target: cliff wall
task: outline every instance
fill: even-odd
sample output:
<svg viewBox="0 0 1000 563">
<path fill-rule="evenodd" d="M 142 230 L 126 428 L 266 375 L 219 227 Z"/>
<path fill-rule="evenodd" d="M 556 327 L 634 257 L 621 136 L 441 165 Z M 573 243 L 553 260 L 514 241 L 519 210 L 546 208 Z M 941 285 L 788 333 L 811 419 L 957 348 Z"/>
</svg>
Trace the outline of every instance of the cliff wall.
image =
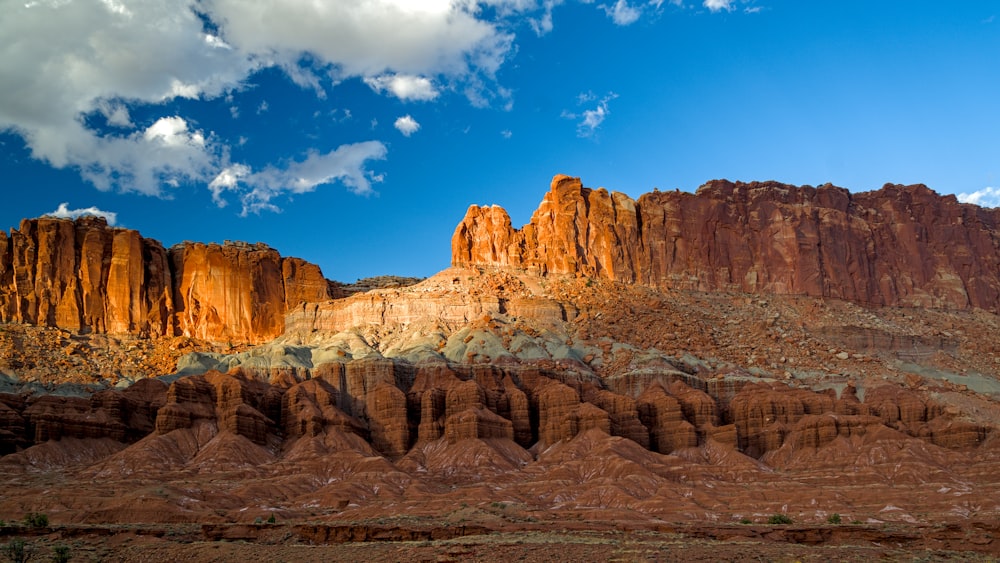
<svg viewBox="0 0 1000 563">
<path fill-rule="evenodd" d="M 216 341 L 260 343 L 283 333 L 285 311 L 304 302 L 327 300 L 327 284 L 319 267 L 296 258 L 282 258 L 278 252 L 263 245 L 186 243 L 166 250 L 158 241 L 143 238 L 137 231 L 109 227 L 102 218 L 84 217 L 74 220 L 43 218 L 26 220 L 8 234 L 0 230 L 0 320 L 64 328 L 75 331 L 140 335 L 152 337 L 183 335 Z"/>
<path fill-rule="evenodd" d="M 471 206 L 452 238 L 452 263 L 456 266 L 484 266 L 513 268 L 540 274 L 571 274 L 678 289 L 788 294 L 840 298 L 865 305 L 1000 309 L 1000 211 L 957 202 L 954 196 L 941 196 L 922 185 L 887 185 L 877 191 L 854 194 L 833 185 L 797 187 L 771 182 L 737 183 L 713 180 L 694 193 L 653 191 L 633 200 L 622 193 L 584 187 L 578 178 L 558 175 L 528 224 L 516 230 L 503 208 Z"/>
</svg>

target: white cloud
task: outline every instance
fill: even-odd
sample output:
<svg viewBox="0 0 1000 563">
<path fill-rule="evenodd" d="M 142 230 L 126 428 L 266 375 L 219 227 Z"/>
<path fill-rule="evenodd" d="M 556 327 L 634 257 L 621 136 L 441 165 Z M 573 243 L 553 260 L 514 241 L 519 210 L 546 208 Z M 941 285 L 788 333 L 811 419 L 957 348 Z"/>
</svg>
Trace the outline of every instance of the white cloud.
<svg viewBox="0 0 1000 563">
<path fill-rule="evenodd" d="M 44 216 L 70 219 L 74 219 L 85 215 L 101 217 L 105 218 L 108 224 L 114 226 L 117 221 L 117 213 L 102 210 L 94 206 L 84 208 L 69 210 L 67 201 L 59 204 L 56 210 L 46 214 Z"/>
<path fill-rule="evenodd" d="M 562 0 L 546 0 L 543 4 L 543 12 L 541 16 L 528 18 L 529 23 L 537 36 L 542 36 L 552 31 L 554 27 L 552 12 L 556 6 L 562 4 Z"/>
<path fill-rule="evenodd" d="M 632 6 L 628 4 L 627 0 L 619 0 L 612 6 L 602 5 L 602 7 L 615 24 L 621 26 L 627 26 L 637 21 L 641 15 L 641 9 Z"/>
<path fill-rule="evenodd" d="M 388 70 L 409 75 L 437 75 L 462 76 L 478 69 L 491 74 L 502 64 L 513 38 L 492 23 L 477 18 L 480 2 L 469 0 L 340 0 L 336 2 L 314 2 L 310 0 L 209 0 L 203 3 L 204 8 L 219 24 L 227 43 L 240 51 L 267 56 L 284 68 L 295 68 L 304 52 L 332 65 L 330 71 L 340 78 L 356 76 L 379 76 Z M 507 2 L 491 3 L 500 6 L 517 7 L 517 3 Z"/>
<path fill-rule="evenodd" d="M 110 126 L 125 128 L 134 128 L 135 126 L 132 122 L 128 108 L 120 102 L 116 103 L 102 100 L 97 103 L 97 110 L 103 115 Z"/>
<path fill-rule="evenodd" d="M 603 122 L 608 114 L 607 103 L 602 101 L 595 109 L 584 111 L 583 118 L 578 127 L 578 134 L 581 136 L 590 136 Z"/>
<path fill-rule="evenodd" d="M 212 194 L 213 201 L 220 207 L 226 207 L 227 201 L 223 199 L 222 194 L 227 191 L 238 191 L 241 180 L 250 174 L 251 170 L 249 166 L 242 164 L 234 164 L 225 168 L 209 183 L 208 187 Z"/>
<path fill-rule="evenodd" d="M 984 207 L 1000 207 L 1000 188 L 986 187 L 982 189 L 971 193 L 961 193 L 956 196 L 958 200 L 963 203 L 968 203 L 978 205 Z"/>
<path fill-rule="evenodd" d="M 707 8 L 712 12 L 716 12 L 724 10 L 727 11 L 732 11 L 732 6 L 733 0 L 704 0 L 703 5 Z"/>
<path fill-rule="evenodd" d="M 21 135 L 34 158 L 57 168 L 73 168 L 98 188 L 163 196 L 182 182 L 209 184 L 234 162 L 229 162 L 230 146 L 211 132 L 194 129 L 183 115 L 156 115 L 144 123 L 135 123 L 136 107 L 154 108 L 177 98 L 212 100 L 242 89 L 254 72 L 269 67 L 281 67 L 294 82 L 323 96 L 324 73 L 335 81 L 367 77 L 399 99 L 428 100 L 437 98 L 439 81 L 481 103 L 498 98 L 494 76 L 512 49 L 513 37 L 504 22 L 488 20 L 484 6 L 494 7 L 497 14 L 515 14 L 540 9 L 536 0 L 340 0 L 331 3 L 306 0 L 180 0 L 166 3 L 159 0 L 0 0 L 0 130 Z M 103 116 L 105 127 L 94 126 L 94 114 Z M 245 190 L 245 183 L 237 183 L 232 190 Z M 220 184 L 209 190 L 218 198 Z"/>
<path fill-rule="evenodd" d="M 203 135 L 199 130 L 189 134 L 186 121 L 178 116 L 160 118 L 143 132 L 143 138 L 149 142 L 158 142 L 169 147 L 180 147 L 184 146 L 205 147 L 205 140 Z"/>
<path fill-rule="evenodd" d="M 577 136 L 585 138 L 593 136 L 610 113 L 608 103 L 619 96 L 612 92 L 602 98 L 594 108 L 585 110 L 580 113 L 563 111 L 561 115 L 564 119 L 580 120 L 577 125 Z M 578 104 L 583 104 L 594 100 L 595 98 L 591 92 L 578 95 L 577 100 Z"/>
<path fill-rule="evenodd" d="M 390 74 L 374 77 L 369 77 L 364 80 L 374 91 L 381 93 L 387 91 L 401 100 L 408 101 L 408 100 L 429 101 L 438 97 L 439 93 L 432 82 L 427 78 L 416 76 L 397 74 Z"/>
<path fill-rule="evenodd" d="M 58 168 L 73 167 L 99 188 L 160 195 L 175 180 L 200 178 L 213 163 L 213 148 L 206 142 L 192 144 L 194 133 L 168 129 L 171 124 L 180 125 L 168 117 L 154 123 L 151 130 L 137 129 L 130 116 L 128 106 L 137 103 L 157 104 L 176 97 L 216 96 L 243 79 L 256 63 L 244 56 L 206 42 L 201 22 L 192 10 L 153 1 L 123 3 L 97 0 L 20 2 L 0 0 L 4 16 L 0 22 L 0 77 L 0 128 L 22 135 L 33 157 Z M 107 124 L 120 130 L 112 133 L 90 129 L 84 116 L 97 112 L 104 116 Z"/>
<path fill-rule="evenodd" d="M 395 119 L 394 127 L 401 132 L 404 136 L 408 137 L 420 129 L 420 124 L 408 114 Z"/>
<path fill-rule="evenodd" d="M 226 167 L 208 184 L 219 207 L 227 205 L 222 195 L 226 192 L 238 192 L 242 205 L 242 215 L 264 211 L 280 211 L 273 199 L 285 194 L 300 194 L 314 191 L 317 187 L 340 182 L 355 194 L 366 195 L 373 193 L 371 184 L 382 181 L 382 177 L 366 170 L 367 161 L 385 159 L 387 152 L 386 146 L 376 140 L 339 146 L 331 152 L 321 154 L 317 151 L 310 151 L 303 161 L 294 161 L 283 167 L 269 166 L 258 172 L 254 172 L 247 166 L 238 164 Z"/>
<path fill-rule="evenodd" d="M 513 135 L 513 132 L 509 129 L 505 129 L 500 132 L 501 136 L 505 139 L 511 139 Z"/>
</svg>

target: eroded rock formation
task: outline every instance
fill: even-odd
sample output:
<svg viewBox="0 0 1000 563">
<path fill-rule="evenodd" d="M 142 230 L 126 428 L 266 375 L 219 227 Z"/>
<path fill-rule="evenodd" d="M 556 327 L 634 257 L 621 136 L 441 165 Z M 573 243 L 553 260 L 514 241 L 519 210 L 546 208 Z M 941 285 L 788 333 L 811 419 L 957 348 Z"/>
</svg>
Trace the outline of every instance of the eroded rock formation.
<svg viewBox="0 0 1000 563">
<path fill-rule="evenodd" d="M 142 335 L 152 337 L 183 335 L 214 341 L 257 343 L 272 339 L 283 332 L 285 311 L 304 303 L 328 299 L 328 284 L 318 267 L 296 258 L 284 258 L 265 245 L 184 243 L 168 249 L 132 230 L 109 227 L 102 217 L 82 217 L 74 221 L 54 218 L 27 219 L 9 234 L 0 231 L 0 322 L 17 322 L 56 327 L 82 332 Z"/>
<path fill-rule="evenodd" d="M 426 444 L 442 440 L 452 445 L 467 439 L 503 439 L 536 452 L 594 430 L 628 439 L 643 448 L 661 453 L 675 453 L 716 441 L 756 459 L 784 449 L 798 451 L 823 447 L 839 437 L 861 436 L 879 431 L 894 432 L 952 449 L 975 448 L 986 440 L 992 428 L 956 417 L 938 404 L 892 384 L 868 390 L 865 402 L 858 402 L 852 388 L 843 390 L 839 399 L 833 391 L 811 391 L 773 382 L 743 384 L 730 400 L 692 388 L 666 374 L 656 377 L 635 396 L 602 389 L 598 381 L 577 378 L 552 365 L 477 366 L 427 363 L 416 365 L 388 360 L 355 360 L 326 366 L 313 378 L 298 382 L 291 379 L 269 384 L 238 370 L 178 378 L 168 387 L 156 380 L 144 380 L 123 391 L 103 391 L 88 398 L 47 395 L 28 397 L 0 394 L 0 449 L 7 452 L 59 438 L 108 438 L 128 444 L 150 434 L 165 435 L 204 424 L 258 444 L 309 438 L 335 430 L 367 439 L 376 452 L 395 460 Z"/>
<path fill-rule="evenodd" d="M 954 196 L 941 196 L 922 185 L 886 185 L 878 191 L 853 194 L 834 185 L 796 187 L 772 182 L 735 183 L 721 180 L 707 183 L 694 193 L 653 191 L 635 201 L 621 193 L 583 187 L 580 179 L 556 175 L 547 194 L 527 225 L 515 230 L 503 208 L 471 206 L 452 238 L 452 263 L 457 266 L 488 266 L 514 268 L 540 274 L 570 274 L 680 289 L 788 294 L 838 298 L 868 305 L 1000 309 L 1000 211 L 957 202 Z"/>
</svg>

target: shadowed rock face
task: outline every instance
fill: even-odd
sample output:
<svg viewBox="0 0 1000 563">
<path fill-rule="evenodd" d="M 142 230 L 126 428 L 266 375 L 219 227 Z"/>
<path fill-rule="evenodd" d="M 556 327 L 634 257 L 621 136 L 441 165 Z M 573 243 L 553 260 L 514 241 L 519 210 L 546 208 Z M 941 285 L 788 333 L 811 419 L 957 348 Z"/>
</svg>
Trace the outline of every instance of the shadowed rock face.
<svg viewBox="0 0 1000 563">
<path fill-rule="evenodd" d="M 647 449 L 665 454 L 703 445 L 709 440 L 726 443 L 754 459 L 783 448 L 798 450 L 821 447 L 838 438 L 890 429 L 943 447 L 966 450 L 978 447 L 993 429 L 962 420 L 914 392 L 888 385 L 870 390 L 862 404 L 850 388 L 838 399 L 832 391 L 815 392 L 778 383 L 746 383 L 725 404 L 723 396 L 713 396 L 661 374 L 636 391 L 638 398 L 601 389 L 598 382 L 568 376 L 550 362 L 505 367 L 426 363 L 414 366 L 404 362 L 357 360 L 315 371 L 315 379 L 263 382 L 237 370 L 224 374 L 216 371 L 178 379 L 168 387 L 156 380 L 144 380 L 123 391 L 108 390 L 86 398 L 43 395 L 32 398 L 0 393 L 0 455 L 34 444 L 64 437 L 111 439 L 130 443 L 150 434 L 163 435 L 205 422 L 258 444 L 267 444 L 269 436 L 292 440 L 337 428 L 368 440 L 375 451 L 394 459 L 441 437 L 453 444 L 465 439 L 505 439 L 540 450 L 593 429 L 630 440 Z"/>
<path fill-rule="evenodd" d="M 155 240 L 142 238 L 137 231 L 109 227 L 103 218 L 83 217 L 74 221 L 51 218 L 25 220 L 9 234 L 0 231 L 0 320 L 64 328 L 75 331 L 117 334 L 134 334 L 153 337 L 182 335 L 217 341 L 256 343 L 271 339 L 283 333 L 285 311 L 302 303 L 328 299 L 328 285 L 318 266 L 295 258 L 284 258 L 265 245 L 184 243 L 168 250 Z"/>
<path fill-rule="evenodd" d="M 735 183 L 721 180 L 709 182 L 692 194 L 680 192 L 652 192 L 635 201 L 620 193 L 584 187 L 578 178 L 555 176 L 549 191 L 527 225 L 515 230 L 503 208 L 471 206 L 452 238 L 452 263 L 457 266 L 490 266 L 514 268 L 540 274 L 570 274 L 680 289 L 788 294 L 838 298 L 868 305 L 1000 309 L 1000 211 L 959 203 L 953 196 L 941 196 L 922 185 L 905 186 L 888 184 L 878 191 L 854 194 L 836 186 L 797 187 L 771 182 Z"/>
</svg>

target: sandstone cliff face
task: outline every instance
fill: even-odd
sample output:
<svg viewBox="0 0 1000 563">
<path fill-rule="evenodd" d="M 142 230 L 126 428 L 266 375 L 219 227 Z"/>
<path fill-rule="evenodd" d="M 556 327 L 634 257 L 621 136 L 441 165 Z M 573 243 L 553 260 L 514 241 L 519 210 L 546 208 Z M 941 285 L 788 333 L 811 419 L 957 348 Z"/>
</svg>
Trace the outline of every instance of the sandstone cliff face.
<svg viewBox="0 0 1000 563">
<path fill-rule="evenodd" d="M 20 229 L 0 235 L 0 320 L 60 327 L 75 330 L 160 336 L 170 334 L 172 304 L 170 271 L 165 249 L 156 241 L 144 239 L 135 231 L 109 228 L 102 218 L 84 217 L 75 221 L 47 218 L 22 221 Z"/>
<path fill-rule="evenodd" d="M 453 265 L 509 267 L 540 274 L 573 274 L 663 287 L 708 291 L 791 294 L 838 298 L 870 305 L 1000 309 L 1000 211 L 960 203 L 952 196 L 941 196 L 922 185 L 905 186 L 888 184 L 878 191 L 854 194 L 835 186 L 797 187 L 772 182 L 736 183 L 715 180 L 699 188 L 696 194 L 677 192 L 652 192 L 633 200 L 623 194 L 584 187 L 579 179 L 557 175 L 541 204 L 525 227 L 515 230 L 503 208 L 471 206 L 452 238 Z"/>
<path fill-rule="evenodd" d="M 327 283 L 318 267 L 296 258 L 283 258 L 274 250 L 261 245 L 233 244 L 182 244 L 168 250 L 155 240 L 145 239 L 136 231 L 109 227 L 103 218 L 83 217 L 74 221 L 52 218 L 26 220 L 9 234 L 0 232 L 0 322 L 19 322 L 86 332 L 139 335 L 153 337 L 182 335 L 216 341 L 259 343 L 282 334 L 286 309 L 308 302 L 327 300 Z"/>
</svg>

